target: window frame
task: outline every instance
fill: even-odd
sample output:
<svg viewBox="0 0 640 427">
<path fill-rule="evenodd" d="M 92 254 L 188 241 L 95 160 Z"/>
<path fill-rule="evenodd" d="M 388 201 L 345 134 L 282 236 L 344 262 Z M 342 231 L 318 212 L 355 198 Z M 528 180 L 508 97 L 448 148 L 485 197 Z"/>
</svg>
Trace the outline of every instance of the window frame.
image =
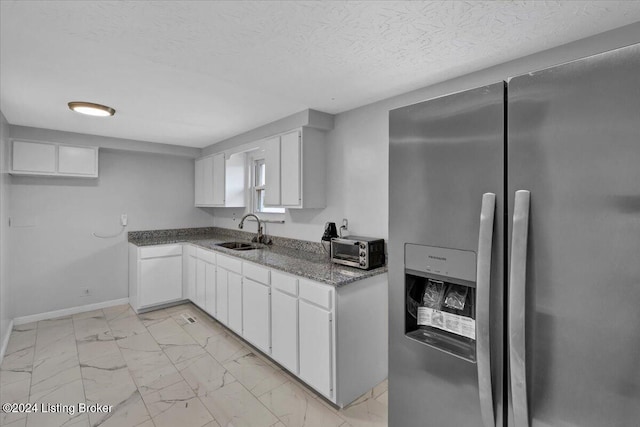
<svg viewBox="0 0 640 427">
<path fill-rule="evenodd" d="M 260 206 L 259 200 L 260 200 L 259 192 L 262 192 L 263 199 L 266 191 L 265 185 L 258 185 L 259 169 L 261 165 L 264 165 L 266 171 L 265 155 L 264 150 L 260 150 L 253 153 L 249 156 L 250 184 L 250 213 L 259 214 L 266 219 L 273 220 L 284 221 L 285 208 L 271 207 L 264 207 L 264 204 L 261 208 L 273 210 L 271 211 L 264 211 L 258 210 Z"/>
</svg>

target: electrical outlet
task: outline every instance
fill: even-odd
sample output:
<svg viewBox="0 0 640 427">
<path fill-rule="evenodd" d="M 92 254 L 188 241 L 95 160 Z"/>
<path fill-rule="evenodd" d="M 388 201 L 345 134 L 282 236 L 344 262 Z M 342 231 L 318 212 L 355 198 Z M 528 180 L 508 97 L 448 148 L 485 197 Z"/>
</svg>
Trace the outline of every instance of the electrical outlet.
<svg viewBox="0 0 640 427">
<path fill-rule="evenodd" d="M 128 221 L 128 219 L 127 214 L 121 214 L 120 221 L 122 226 L 126 226 Z"/>
<path fill-rule="evenodd" d="M 89 288 L 82 288 L 80 294 L 81 297 L 86 297 L 91 296 L 91 289 Z"/>
</svg>

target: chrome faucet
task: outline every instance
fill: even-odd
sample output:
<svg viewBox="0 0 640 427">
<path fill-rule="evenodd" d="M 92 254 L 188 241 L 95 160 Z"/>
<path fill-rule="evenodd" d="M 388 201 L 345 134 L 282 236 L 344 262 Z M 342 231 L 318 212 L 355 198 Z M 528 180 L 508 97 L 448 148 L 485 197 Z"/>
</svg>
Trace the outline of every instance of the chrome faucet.
<svg viewBox="0 0 640 427">
<path fill-rule="evenodd" d="M 238 226 L 239 229 L 243 229 L 243 225 L 244 221 L 247 217 L 251 216 L 255 218 L 258 224 L 258 228 L 257 235 L 252 240 L 253 242 L 264 243 L 268 244 L 267 240 L 263 234 L 263 229 L 261 221 L 258 216 L 252 213 L 247 213 L 249 214 L 246 214 L 242 217 Z"/>
</svg>

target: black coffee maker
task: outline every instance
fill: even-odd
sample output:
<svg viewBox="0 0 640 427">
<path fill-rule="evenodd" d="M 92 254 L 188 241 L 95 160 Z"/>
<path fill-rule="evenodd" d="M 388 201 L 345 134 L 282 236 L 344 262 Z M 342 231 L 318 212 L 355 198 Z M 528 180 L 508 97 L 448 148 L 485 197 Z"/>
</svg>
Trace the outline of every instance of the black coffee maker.
<svg viewBox="0 0 640 427">
<path fill-rule="evenodd" d="M 323 241 L 325 241 L 330 242 L 332 237 L 333 238 L 338 237 L 337 228 L 335 223 L 333 222 L 327 222 L 325 225 L 324 233 L 321 239 Z"/>
<path fill-rule="evenodd" d="M 331 250 L 330 252 L 331 242 L 330 244 L 332 238 L 338 237 L 337 228 L 335 222 L 326 222 L 324 232 L 321 239 L 321 243 L 326 253 L 331 257 Z"/>
</svg>

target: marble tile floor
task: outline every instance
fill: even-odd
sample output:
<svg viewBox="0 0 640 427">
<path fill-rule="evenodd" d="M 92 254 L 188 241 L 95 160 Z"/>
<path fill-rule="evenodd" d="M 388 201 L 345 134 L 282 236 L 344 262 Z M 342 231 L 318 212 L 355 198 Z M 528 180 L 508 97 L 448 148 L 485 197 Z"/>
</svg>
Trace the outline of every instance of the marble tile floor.
<svg viewBox="0 0 640 427">
<path fill-rule="evenodd" d="M 138 315 L 127 305 L 119 306 L 17 326 L 13 330 L 0 371 L 0 402 L 37 402 L 40 410 L 32 413 L 0 413 L 0 426 L 13 427 L 95 426 L 110 427 L 376 427 L 387 425 L 387 385 L 386 380 L 342 410 L 338 410 L 277 365 L 235 336 L 192 304 L 185 304 Z M 79 412 L 77 403 L 112 406 L 111 412 Z M 182 317 L 185 313 L 196 318 L 197 323 L 190 323 Z M 42 404 L 51 404 L 47 412 L 42 412 Z"/>
</svg>

